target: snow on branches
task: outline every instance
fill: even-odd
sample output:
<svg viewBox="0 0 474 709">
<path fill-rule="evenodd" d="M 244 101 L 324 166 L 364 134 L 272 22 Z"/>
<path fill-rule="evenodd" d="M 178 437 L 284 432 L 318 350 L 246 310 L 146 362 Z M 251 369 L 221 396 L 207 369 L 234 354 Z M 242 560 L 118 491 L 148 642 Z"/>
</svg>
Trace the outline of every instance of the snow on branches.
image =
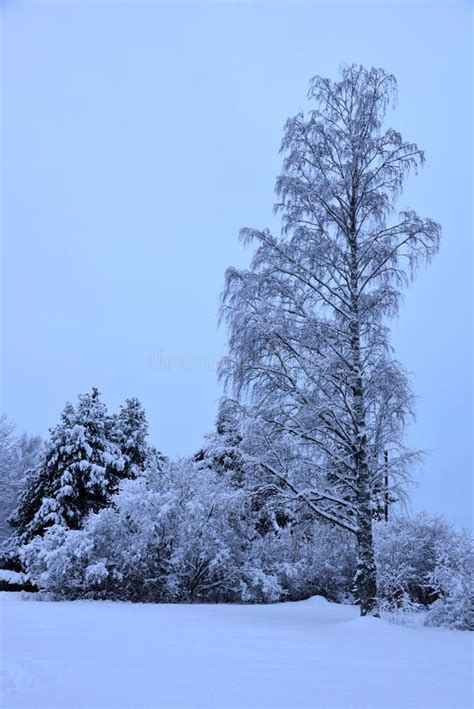
<svg viewBox="0 0 474 709">
<path fill-rule="evenodd" d="M 413 398 L 405 371 L 393 356 L 387 319 L 397 312 L 403 289 L 421 262 L 428 261 L 437 252 L 440 226 L 407 210 L 394 217 L 394 208 L 406 175 L 423 163 L 423 152 L 413 143 L 404 142 L 398 131 L 383 128 L 385 114 L 396 93 L 396 80 L 379 68 L 368 70 L 356 65 L 343 68 L 340 82 L 316 77 L 311 81 L 308 96 L 315 108 L 287 120 L 282 143 L 283 168 L 275 186 L 279 200 L 275 208 L 282 216 L 282 235 L 274 236 L 268 230 L 242 229 L 241 239 L 256 246 L 249 271 L 227 270 L 221 313 L 229 328 L 229 356 L 222 363 L 221 374 L 249 409 L 249 416 L 265 428 L 272 449 L 280 438 L 291 438 L 298 447 L 304 479 L 290 482 L 296 497 L 306 501 L 316 515 L 357 534 L 360 561 L 358 575 L 359 595 L 363 614 L 375 608 L 376 586 L 371 527 L 389 466 L 391 488 L 384 495 L 400 496 L 417 452 L 406 450 L 403 444 L 404 421 L 413 414 Z M 264 457 L 261 465 L 288 489 L 287 466 L 269 466 Z"/>
</svg>

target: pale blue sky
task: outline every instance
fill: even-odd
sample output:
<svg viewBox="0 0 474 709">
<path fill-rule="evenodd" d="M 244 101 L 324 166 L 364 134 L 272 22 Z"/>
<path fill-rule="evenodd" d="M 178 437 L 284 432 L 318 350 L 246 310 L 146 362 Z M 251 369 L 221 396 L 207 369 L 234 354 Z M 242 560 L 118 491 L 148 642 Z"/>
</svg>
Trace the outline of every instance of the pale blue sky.
<svg viewBox="0 0 474 709">
<path fill-rule="evenodd" d="M 472 153 L 472 6 L 466 2 L 427 3 L 213 2 L 25 2 L 9 0 L 1 4 L 2 82 L 1 106 L 2 134 L 2 407 L 22 429 L 44 433 L 55 422 L 64 403 L 96 384 L 112 409 L 128 396 L 137 395 L 147 408 L 153 442 L 169 455 L 192 453 L 213 425 L 220 389 L 213 366 L 225 349 L 225 332 L 217 328 L 218 299 L 227 265 L 245 265 L 249 257 L 237 239 L 240 226 L 272 226 L 273 185 L 280 166 L 278 151 L 283 121 L 304 106 L 308 80 L 314 73 L 335 77 L 341 61 L 381 66 L 397 75 L 400 104 L 390 122 L 427 151 L 427 163 L 420 177 L 411 179 L 401 201 L 444 225 L 441 253 L 410 289 L 393 335 L 400 360 L 414 373 L 413 383 L 418 396 L 418 423 L 408 432 L 411 443 L 431 451 L 418 475 L 420 484 L 413 494 L 413 508 L 438 511 L 463 524 L 469 523 L 472 507 L 471 253 Z"/>
</svg>

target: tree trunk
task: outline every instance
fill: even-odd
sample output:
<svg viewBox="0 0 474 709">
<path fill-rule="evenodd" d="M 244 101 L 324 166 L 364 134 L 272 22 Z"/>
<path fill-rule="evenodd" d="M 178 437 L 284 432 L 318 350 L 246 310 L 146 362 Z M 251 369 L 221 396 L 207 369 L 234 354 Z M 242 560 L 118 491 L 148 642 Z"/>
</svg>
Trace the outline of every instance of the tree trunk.
<svg viewBox="0 0 474 709">
<path fill-rule="evenodd" d="M 352 389 L 354 420 L 354 458 L 356 473 L 356 484 L 358 561 L 355 581 L 361 616 L 372 614 L 376 611 L 377 599 L 376 571 L 373 546 L 371 493 L 367 457 L 367 446 L 364 379 L 362 370 L 361 351 L 360 318 L 358 296 L 358 251 L 355 209 L 356 200 L 354 191 L 351 203 L 352 211 L 351 228 L 349 238 L 351 257 L 351 310 L 350 337 L 352 353 L 353 373 Z"/>
<path fill-rule="evenodd" d="M 356 468 L 356 480 L 357 522 L 358 530 L 357 535 L 358 557 L 356 579 L 356 586 L 361 615 L 373 614 L 376 608 L 377 602 L 376 570 L 374 556 L 373 543 L 371 494 L 367 458 L 367 441 L 365 431 L 365 417 L 363 405 L 363 389 L 362 378 L 358 376 L 354 387 L 355 417 L 357 425 L 356 452 L 355 458 Z"/>
<path fill-rule="evenodd" d="M 358 551 L 357 570 L 355 582 L 360 608 L 360 614 L 363 616 L 376 613 L 377 603 L 376 568 L 375 566 L 373 544 L 372 523 L 371 510 L 367 500 L 365 503 L 360 502 L 358 513 L 358 529 L 357 539 Z"/>
</svg>

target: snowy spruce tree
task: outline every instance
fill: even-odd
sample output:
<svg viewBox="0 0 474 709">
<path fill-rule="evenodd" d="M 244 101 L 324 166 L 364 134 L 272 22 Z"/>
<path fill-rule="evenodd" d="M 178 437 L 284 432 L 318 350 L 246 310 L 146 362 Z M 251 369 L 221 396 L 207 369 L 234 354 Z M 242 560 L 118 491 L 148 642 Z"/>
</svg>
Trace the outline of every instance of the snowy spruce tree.
<svg viewBox="0 0 474 709">
<path fill-rule="evenodd" d="M 121 406 L 118 415 L 111 416 L 111 438 L 118 445 L 124 460 L 123 478 L 134 478 L 145 471 L 150 455 L 150 450 L 147 443 L 148 425 L 146 414 L 138 398 L 133 397 L 126 400 L 125 404 Z"/>
<path fill-rule="evenodd" d="M 284 493 L 310 509 L 314 515 L 354 534 L 358 545 L 357 593 L 362 615 L 376 611 L 376 574 L 371 523 L 380 503 L 387 450 L 392 499 L 401 493 L 416 453 L 403 446 L 404 424 L 413 411 L 413 398 L 406 374 L 393 355 L 387 321 L 397 313 L 402 291 L 421 262 L 430 260 L 437 250 L 441 228 L 432 220 L 419 217 L 413 210 L 394 212 L 406 176 L 424 162 L 423 152 L 413 143 L 405 142 L 397 130 L 382 127 L 387 108 L 396 98 L 396 79 L 382 70 L 352 65 L 344 67 L 339 81 L 316 77 L 311 80 L 308 96 L 313 108 L 286 121 L 281 150 L 285 157 L 276 188 L 279 199 L 276 208 L 282 215 L 282 234 L 276 237 L 268 230 L 242 229 L 243 242 L 257 246 L 250 270 L 227 269 L 222 314 L 229 326 L 229 357 L 222 363 L 222 372 L 248 410 L 249 432 L 261 431 L 254 445 L 254 457 Z M 281 453 L 286 449 L 292 451 L 290 460 Z"/>
<path fill-rule="evenodd" d="M 248 503 L 247 514 L 250 515 L 248 523 L 258 535 L 263 536 L 269 533 L 277 534 L 283 529 L 288 527 L 293 518 L 292 512 L 287 508 L 272 480 L 270 475 L 263 475 L 259 465 L 255 465 L 252 447 L 256 437 L 259 446 L 262 442 L 259 436 L 251 436 L 251 440 L 247 440 L 246 428 L 241 426 L 241 407 L 237 406 L 235 401 L 225 398 L 220 402 L 215 431 L 206 436 L 203 448 L 193 457 L 199 470 L 211 470 L 228 485 L 229 489 L 239 490 L 246 496 Z"/>
<path fill-rule="evenodd" d="M 125 461 L 117 444 L 108 438 L 108 420 L 106 406 L 101 402 L 98 390 L 94 388 L 90 394 L 80 395 L 77 407 L 67 403 L 62 413 L 60 423 L 50 430 L 50 440 L 42 461 L 29 478 L 21 496 L 19 506 L 10 519 L 11 523 L 16 528 L 21 542 L 25 543 L 37 535 L 43 535 L 50 526 L 57 525 L 72 529 L 80 528 L 85 517 L 91 512 L 95 512 L 107 505 L 111 497 L 118 489 L 118 483 L 124 475 Z"/>
<path fill-rule="evenodd" d="M 241 447 L 242 437 L 239 428 L 239 421 L 231 402 L 225 400 L 220 404 L 216 422 L 215 431 L 206 436 L 204 445 L 194 457 L 199 469 L 210 468 L 220 476 L 226 476 L 232 486 L 241 487 L 245 484 L 248 473 Z"/>
</svg>

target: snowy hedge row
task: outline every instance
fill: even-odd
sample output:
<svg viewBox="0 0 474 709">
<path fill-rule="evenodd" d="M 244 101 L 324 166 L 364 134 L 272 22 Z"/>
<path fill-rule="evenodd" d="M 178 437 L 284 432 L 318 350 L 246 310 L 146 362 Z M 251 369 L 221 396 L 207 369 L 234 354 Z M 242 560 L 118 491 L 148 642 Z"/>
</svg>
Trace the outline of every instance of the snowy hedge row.
<svg viewBox="0 0 474 709">
<path fill-rule="evenodd" d="M 341 600 L 355 573 L 355 554 L 353 546 L 340 534 L 322 525 L 288 525 L 284 528 L 271 528 L 272 516 L 268 510 L 255 509 L 254 499 L 243 490 L 230 489 L 222 479 L 210 470 L 198 471 L 191 462 L 169 466 L 155 481 L 145 477 L 124 482 L 112 505 L 88 517 L 81 530 L 69 530 L 56 524 L 42 537 L 36 537 L 21 550 L 23 563 L 40 588 L 50 591 L 57 597 L 87 597 L 162 602 L 196 601 L 201 602 L 272 602 L 286 598 L 295 599 L 321 593 L 334 600 Z"/>
<path fill-rule="evenodd" d="M 317 593 L 337 601 L 352 600 L 352 583 L 356 567 L 356 548 L 351 536 L 308 518 L 302 522 L 290 520 L 283 526 L 277 525 L 271 506 L 258 506 L 246 490 L 229 487 L 225 480 L 210 469 L 200 470 L 193 461 L 183 461 L 155 474 L 123 482 L 111 506 L 89 516 L 81 530 L 69 530 L 56 524 L 42 537 L 36 537 L 22 549 L 21 556 L 25 567 L 37 586 L 57 598 L 90 598 L 158 602 L 269 602 L 301 599 Z M 463 629 L 474 629 L 474 597 L 472 589 L 473 547 L 471 537 L 457 532 L 441 519 L 421 515 L 415 518 L 399 517 L 386 524 L 381 522 L 374 525 L 380 607 L 401 612 L 423 608 L 428 610 L 426 622 Z"/>
<path fill-rule="evenodd" d="M 25 479 L 18 506 L 9 519 L 17 531 L 0 557 L 0 568 L 26 574 L 22 579 L 56 598 L 103 598 L 156 602 L 245 602 L 258 603 L 300 599 L 318 594 L 339 602 L 356 601 L 354 583 L 357 566 L 357 535 L 322 519 L 302 497 L 275 483 L 275 476 L 258 462 L 264 436 L 259 428 L 253 427 L 248 441 L 230 409 L 221 408 L 215 432 L 206 437 L 203 447 L 193 457 L 172 463 L 148 445 L 146 415 L 137 399 L 129 399 L 116 415 L 110 416 L 96 389 L 79 397 L 77 405 L 67 404 L 36 466 Z M 441 519 L 395 517 L 391 507 L 389 524 L 380 521 L 377 507 L 373 511 L 374 544 L 379 606 L 392 613 L 425 608 L 428 623 L 460 628 L 473 628 L 473 544 L 469 535 L 457 532 Z M 313 471 L 286 441 L 281 441 L 277 453 L 285 461 L 292 481 L 296 474 L 311 490 Z"/>
</svg>

